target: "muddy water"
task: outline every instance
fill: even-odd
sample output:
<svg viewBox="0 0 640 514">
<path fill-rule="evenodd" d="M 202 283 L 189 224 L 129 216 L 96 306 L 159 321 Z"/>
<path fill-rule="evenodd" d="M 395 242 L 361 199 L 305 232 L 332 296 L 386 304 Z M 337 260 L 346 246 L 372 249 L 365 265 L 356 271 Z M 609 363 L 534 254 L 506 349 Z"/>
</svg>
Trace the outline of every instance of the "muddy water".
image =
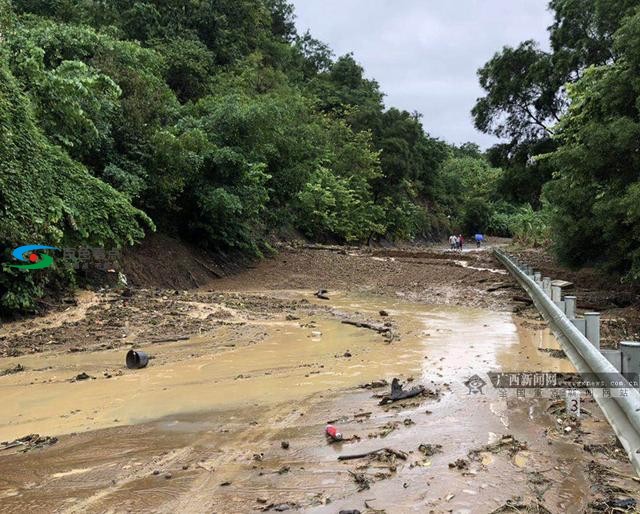
<svg viewBox="0 0 640 514">
<path fill-rule="evenodd" d="M 465 372 L 471 374 L 487 369 L 515 368 L 522 363 L 540 366 L 544 358 L 530 343 L 524 346 L 529 354 L 524 356 L 511 348 L 517 340 L 516 330 L 508 314 L 450 307 L 438 308 L 397 302 L 389 307 L 392 319 L 400 321 L 408 334 L 390 348 L 373 332 L 342 324 L 338 320 L 325 319 L 272 323 L 264 327 L 269 336 L 261 343 L 194 358 L 188 357 L 199 345 L 207 343 L 206 338 L 196 338 L 187 342 L 140 348 L 157 358 L 144 371 L 123 370 L 123 351 L 35 355 L 0 360 L 0 370 L 21 364 L 30 371 L 0 378 L 0 391 L 3 401 L 0 407 L 0 440 L 9 440 L 30 433 L 54 435 L 143 422 L 175 414 L 223 409 L 258 403 L 262 404 L 287 401 L 330 389 L 341 390 L 375 379 L 433 371 L 437 377 L 449 379 Z M 333 307 L 375 318 L 380 307 L 370 299 L 355 300 L 337 297 L 332 300 Z M 86 373 L 95 379 L 72 381 L 79 373 Z M 348 351 L 353 357 L 343 357 Z"/>
<path fill-rule="evenodd" d="M 103 379 L 103 371 L 122 368 L 123 352 L 39 356 L 0 360 L 0 370 L 21 362 L 29 371 L 0 378 L 0 440 L 35 432 L 49 435 L 84 432 L 45 451 L 0 457 L 0 510 L 40 512 L 120 512 L 124 510 L 158 512 L 249 512 L 260 506 L 257 496 L 278 503 L 289 501 L 307 507 L 307 512 L 334 513 L 343 508 L 364 510 L 364 501 L 388 512 L 490 512 L 513 496 L 531 494 L 528 472 L 545 471 L 554 484 L 545 498 L 554 512 L 580 512 L 588 489 L 581 471 L 581 448 L 560 438 L 551 440 L 544 433 L 555 422 L 546 412 L 544 402 L 532 399 L 501 399 L 489 385 L 483 395 L 470 395 L 463 382 L 473 374 L 484 376 L 489 371 L 573 371 L 567 360 L 553 358 L 537 349 L 559 347 L 547 330 L 536 330 L 514 323 L 510 313 L 414 304 L 397 299 L 335 295 L 330 302 L 338 311 L 374 319 L 381 308 L 388 311 L 402 338 L 388 346 L 375 332 L 344 325 L 331 316 L 263 324 L 267 338 L 255 344 L 225 348 L 211 355 L 189 358 L 190 352 L 209 342 L 204 338 L 143 348 L 156 356 L 149 368 Z M 414 453 L 389 479 L 374 482 L 369 491 L 357 494 L 349 473 L 359 462 L 338 463 L 337 455 L 368 451 L 385 446 Z M 396 376 L 407 377 L 441 391 L 441 397 L 400 411 L 380 408 L 370 392 L 350 389 L 359 383 Z M 485 469 L 466 474 L 450 469 L 447 464 L 507 433 L 529 444 L 529 450 L 515 455 L 485 455 Z M 346 436 L 358 435 L 362 441 L 327 446 L 322 431 L 326 421 L 335 419 Z M 420 443 L 442 444 L 443 452 L 413 468 L 408 465 L 423 458 L 416 451 Z M 388 423 L 398 421 L 399 426 L 383 439 L 367 437 Z M 67 381 L 81 371 L 97 377 L 94 381 Z M 151 475 L 156 470 L 172 470 L 172 481 Z M 286 452 L 278 446 L 281 439 L 291 440 L 291 451 Z M 595 432 L 608 430 L 604 422 L 588 427 Z M 272 295 L 300 296 L 299 292 L 279 292 Z M 331 506 L 309 506 L 332 499 Z M 97 432 L 91 430 L 121 426 Z"/>
<path fill-rule="evenodd" d="M 0 410 L 0 440 L 10 439 L 33 432 L 55 435 L 122 424 L 140 423 L 174 414 L 232 408 L 249 404 L 266 404 L 290 400 L 328 389 L 345 389 L 378 377 L 420 371 L 422 342 L 409 340 L 396 346 L 397 353 L 392 360 L 388 358 L 388 351 L 377 334 L 342 324 L 335 320 L 320 320 L 311 328 L 301 327 L 299 323 L 278 323 L 264 328 L 272 333 L 261 343 L 191 359 L 189 355 L 192 349 L 207 342 L 204 338 L 163 346 L 142 347 L 145 351 L 167 362 L 158 366 L 153 359 L 147 369 L 136 371 L 122 370 L 123 375 L 104 379 L 104 370 L 123 368 L 123 351 L 29 356 L 0 363 L 0 368 L 15 366 L 18 362 L 29 369 L 42 369 L 0 378 L 0 390 L 3 400 Z M 71 378 L 84 371 L 95 379 L 71 382 Z M 164 354 L 179 361 L 171 362 Z M 351 358 L 343 357 L 349 351 Z"/>
</svg>

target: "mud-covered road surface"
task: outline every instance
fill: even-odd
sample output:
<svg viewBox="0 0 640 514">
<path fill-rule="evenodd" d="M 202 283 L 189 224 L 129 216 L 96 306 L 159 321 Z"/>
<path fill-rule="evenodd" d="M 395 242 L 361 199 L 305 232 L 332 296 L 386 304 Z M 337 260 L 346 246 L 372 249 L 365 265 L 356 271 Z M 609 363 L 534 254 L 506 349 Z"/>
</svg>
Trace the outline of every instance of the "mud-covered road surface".
<svg viewBox="0 0 640 514">
<path fill-rule="evenodd" d="M 66 308 L 32 320 L 6 323 L 0 328 L 0 442 L 0 512 L 153 512 L 240 513 L 259 512 L 360 513 L 635 512 L 640 485 L 595 402 L 583 395 L 581 420 L 566 417 L 563 402 L 541 393 L 498 390 L 488 383 L 473 395 L 465 382 L 475 374 L 488 382 L 488 371 L 568 373 L 575 371 L 538 315 L 519 297 L 523 294 L 487 251 L 450 252 L 435 248 L 380 250 L 307 248 L 287 248 L 249 270 L 190 291 L 151 289 L 84 291 Z M 393 378 L 399 378 L 405 388 L 424 386 L 423 394 L 397 402 L 385 402 Z M 124 366 L 125 353 L 133 347 L 152 356 L 148 368 L 131 371 Z M 329 422 L 341 431 L 345 440 L 332 443 L 324 434 Z M 326 288 L 328 300 L 313 295 Z"/>
</svg>

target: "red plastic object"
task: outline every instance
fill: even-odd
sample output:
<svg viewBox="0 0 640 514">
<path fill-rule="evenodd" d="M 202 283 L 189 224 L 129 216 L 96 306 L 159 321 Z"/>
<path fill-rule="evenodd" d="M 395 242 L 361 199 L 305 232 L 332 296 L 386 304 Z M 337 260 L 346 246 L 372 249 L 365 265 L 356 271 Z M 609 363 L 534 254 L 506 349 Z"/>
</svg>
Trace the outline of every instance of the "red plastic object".
<svg viewBox="0 0 640 514">
<path fill-rule="evenodd" d="M 342 440 L 342 434 L 338 431 L 336 427 L 332 425 L 327 425 L 325 432 L 330 438 L 337 441 Z"/>
</svg>

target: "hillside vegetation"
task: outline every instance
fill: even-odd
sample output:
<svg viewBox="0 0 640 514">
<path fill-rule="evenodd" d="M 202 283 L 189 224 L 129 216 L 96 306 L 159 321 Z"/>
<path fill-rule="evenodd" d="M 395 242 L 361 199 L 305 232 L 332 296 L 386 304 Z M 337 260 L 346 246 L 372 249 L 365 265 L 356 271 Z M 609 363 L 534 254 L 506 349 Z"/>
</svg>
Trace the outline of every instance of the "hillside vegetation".
<svg viewBox="0 0 640 514">
<path fill-rule="evenodd" d="M 377 240 L 437 239 L 454 232 L 512 235 L 529 244 L 553 243 L 563 261 L 572 265 L 597 264 L 630 280 L 640 279 L 639 91 L 640 27 L 639 0 L 552 0 L 555 22 L 550 28 L 551 52 L 542 51 L 533 40 L 498 52 L 478 73 L 485 93 L 472 112 L 477 128 L 508 141 L 483 152 L 473 142 L 455 146 L 431 137 L 423 128 L 420 114 L 385 107 L 383 92 L 352 55 L 335 56 L 327 45 L 295 30 L 293 7 L 285 0 L 0 0 L 0 254 L 5 264 L 0 279 L 0 311 L 31 310 L 48 288 L 73 284 L 76 274 L 62 258 L 47 270 L 26 271 L 9 268 L 11 249 L 24 244 L 118 248 L 136 243 L 155 230 L 210 250 L 264 256 L 271 237 L 299 234 L 316 241 L 365 243 Z"/>
<path fill-rule="evenodd" d="M 459 210 L 462 195 L 454 190 L 460 179 L 439 172 L 458 150 L 424 133 L 419 114 L 385 108 L 379 86 L 349 54 L 336 58 L 328 47 L 308 34 L 295 33 L 293 8 L 284 0 L 146 0 L 142 1 L 54 0 L 1 0 L 2 47 L 0 207 L 3 211 L 2 238 L 8 250 L 20 244 L 124 246 L 141 240 L 144 232 L 156 229 L 215 251 L 236 251 L 259 255 L 267 249 L 267 235 L 296 232 L 318 241 L 365 242 L 384 237 L 391 239 L 436 238 L 450 229 L 453 208 L 439 198 L 449 194 Z M 0 281 L 0 303 L 4 309 L 30 309 L 46 284 L 57 277 L 64 282 L 73 278 L 58 258 L 55 269 L 28 272 L 5 270 Z M 483 172 L 490 168 L 476 148 L 471 156 L 449 166 L 454 171 L 470 159 Z"/>
<path fill-rule="evenodd" d="M 550 51 L 543 51 L 535 41 L 526 41 L 514 48 L 505 46 L 479 72 L 480 83 L 487 94 L 477 102 L 473 112 L 476 125 L 480 130 L 501 136 L 508 141 L 489 150 L 488 154 L 491 164 L 503 169 L 501 193 L 509 202 L 530 204 L 533 209 L 523 214 L 522 223 L 511 226 L 522 238 L 551 241 L 560 261 L 573 267 L 596 265 L 617 277 L 636 282 L 640 277 L 640 0 L 552 0 L 549 5 L 554 15 L 554 23 L 549 27 Z"/>
</svg>

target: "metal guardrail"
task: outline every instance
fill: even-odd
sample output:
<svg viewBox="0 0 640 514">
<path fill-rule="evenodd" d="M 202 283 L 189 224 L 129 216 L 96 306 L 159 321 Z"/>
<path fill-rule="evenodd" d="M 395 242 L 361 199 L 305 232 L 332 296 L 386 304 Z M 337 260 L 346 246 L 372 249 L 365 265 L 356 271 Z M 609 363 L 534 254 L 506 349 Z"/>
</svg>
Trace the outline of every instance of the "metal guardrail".
<svg viewBox="0 0 640 514">
<path fill-rule="evenodd" d="M 596 375 L 603 380 L 609 382 L 613 376 L 619 375 L 620 384 L 627 382 L 620 373 L 589 341 L 574 325 L 535 281 L 519 268 L 513 260 L 502 251 L 494 248 L 494 254 L 527 292 L 542 315 L 546 319 L 570 360 L 581 375 Z M 636 473 L 640 474 L 640 391 L 630 386 L 626 390 L 626 396 L 613 395 L 609 397 L 593 395 L 627 453 Z"/>
</svg>

